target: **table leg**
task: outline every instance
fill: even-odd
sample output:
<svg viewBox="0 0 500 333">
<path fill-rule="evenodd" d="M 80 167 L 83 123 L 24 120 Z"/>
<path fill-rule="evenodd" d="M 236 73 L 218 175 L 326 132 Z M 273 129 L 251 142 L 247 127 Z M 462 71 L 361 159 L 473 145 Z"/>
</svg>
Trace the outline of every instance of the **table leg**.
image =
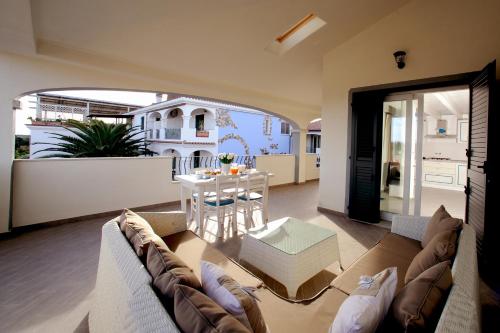
<svg viewBox="0 0 500 333">
<path fill-rule="evenodd" d="M 185 190 L 186 190 L 182 184 L 180 184 L 180 193 L 181 209 L 182 211 L 187 213 L 187 205 L 186 201 Z"/>
<path fill-rule="evenodd" d="M 197 228 L 199 231 L 200 236 L 203 236 L 203 229 L 204 209 L 204 188 L 200 188 L 202 189 L 198 189 L 198 194 L 196 216 L 196 224 Z"/>
<path fill-rule="evenodd" d="M 263 221 L 263 222 L 265 226 L 268 222 L 269 218 L 268 204 L 268 200 L 269 190 L 267 186 L 264 191 L 263 202 L 263 211 L 262 209 Z"/>
</svg>

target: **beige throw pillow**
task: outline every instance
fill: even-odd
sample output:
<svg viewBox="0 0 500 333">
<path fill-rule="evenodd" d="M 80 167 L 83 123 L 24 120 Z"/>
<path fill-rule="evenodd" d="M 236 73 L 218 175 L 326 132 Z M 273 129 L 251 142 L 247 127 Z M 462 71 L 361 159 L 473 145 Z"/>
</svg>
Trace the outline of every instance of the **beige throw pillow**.
<svg viewBox="0 0 500 333">
<path fill-rule="evenodd" d="M 124 209 L 121 215 L 119 220 L 119 224 L 120 228 L 127 238 L 134 249 L 137 255 L 141 259 L 145 259 L 143 258 L 147 253 L 148 247 L 150 242 L 154 240 L 161 240 L 160 236 L 157 236 L 152 228 L 149 223 L 140 216 L 133 212 L 127 209 Z"/>
<path fill-rule="evenodd" d="M 435 235 L 425 248 L 416 255 L 409 266 L 405 276 L 405 284 L 414 279 L 423 272 L 435 265 L 446 260 L 452 260 L 456 253 L 457 238 L 458 236 L 456 230 L 450 230 L 441 232 Z"/>
<path fill-rule="evenodd" d="M 150 243 L 147 255 L 146 265 L 148 270 L 153 278 L 153 286 L 158 290 L 160 294 L 166 297 L 165 302 L 174 298 L 174 287 L 178 284 L 189 286 L 196 289 L 201 289 L 201 283 L 190 268 L 178 257 L 168 249 L 167 245 L 160 239 L 159 241 L 155 241 Z"/>
<path fill-rule="evenodd" d="M 441 205 L 431 218 L 429 222 L 425 232 L 422 238 L 421 244 L 424 249 L 427 245 L 437 233 L 450 230 L 454 230 L 457 231 L 462 229 L 463 223 L 461 219 L 454 218 L 448 213 L 443 205 Z"/>
<path fill-rule="evenodd" d="M 250 333 L 250 331 L 231 315 L 206 295 L 192 288 L 182 285 L 175 285 L 174 311 L 176 322 L 183 332 L 224 333 Z"/>
<path fill-rule="evenodd" d="M 445 261 L 434 266 L 425 271 L 405 286 L 396 296 L 389 312 L 392 317 L 388 319 L 394 325 L 399 326 L 399 330 L 406 332 L 433 332 L 436 326 L 447 298 L 447 296 L 452 285 L 452 278 L 449 261 Z"/>
<path fill-rule="evenodd" d="M 212 263 L 205 261 L 201 261 L 201 277 L 203 290 L 209 297 L 237 319 L 251 331 L 255 333 L 267 333 L 267 328 L 260 310 L 257 303 L 256 297 L 253 292 L 252 288 L 242 287 L 238 282 L 228 275 L 218 266 Z"/>
</svg>

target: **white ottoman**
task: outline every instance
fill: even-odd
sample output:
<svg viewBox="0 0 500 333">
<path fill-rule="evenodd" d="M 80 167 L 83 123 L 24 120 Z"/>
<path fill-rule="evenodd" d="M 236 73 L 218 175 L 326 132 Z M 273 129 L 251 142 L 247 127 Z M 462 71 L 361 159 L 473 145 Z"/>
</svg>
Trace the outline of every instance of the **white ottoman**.
<svg viewBox="0 0 500 333">
<path fill-rule="evenodd" d="M 250 229 L 248 233 L 244 235 L 240 256 L 241 259 L 247 262 L 286 286 L 289 298 L 295 299 L 299 286 L 335 261 L 340 262 L 339 250 L 336 232 L 290 217 L 286 217 L 269 223 L 261 227 Z"/>
</svg>

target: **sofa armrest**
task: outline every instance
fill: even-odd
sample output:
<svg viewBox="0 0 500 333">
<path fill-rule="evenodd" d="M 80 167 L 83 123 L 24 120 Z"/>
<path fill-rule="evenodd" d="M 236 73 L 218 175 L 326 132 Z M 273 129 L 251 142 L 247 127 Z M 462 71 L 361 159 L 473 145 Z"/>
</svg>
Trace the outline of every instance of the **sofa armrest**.
<svg viewBox="0 0 500 333">
<path fill-rule="evenodd" d="M 173 234 L 183 231 L 187 230 L 187 226 L 186 213 L 181 211 L 171 211 L 167 212 L 137 212 L 137 214 L 144 218 L 151 226 L 156 234 L 161 237 L 167 236 Z"/>
<path fill-rule="evenodd" d="M 424 217 L 406 216 L 394 215 L 392 222 L 391 232 L 397 234 L 416 240 L 421 241 L 424 233 L 427 227 L 430 217 Z"/>
</svg>

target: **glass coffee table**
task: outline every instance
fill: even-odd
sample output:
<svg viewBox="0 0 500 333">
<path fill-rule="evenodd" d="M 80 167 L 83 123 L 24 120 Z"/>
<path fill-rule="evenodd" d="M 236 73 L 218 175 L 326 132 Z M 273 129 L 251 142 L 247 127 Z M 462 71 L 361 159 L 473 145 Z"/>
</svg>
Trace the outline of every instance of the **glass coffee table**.
<svg viewBox="0 0 500 333">
<path fill-rule="evenodd" d="M 286 217 L 269 223 L 261 227 L 250 229 L 243 239 L 240 258 L 252 265 L 281 283 L 287 288 L 289 298 L 295 299 L 298 288 L 305 282 L 336 261 L 340 262 L 339 248 L 336 232 L 290 217 Z"/>
</svg>

